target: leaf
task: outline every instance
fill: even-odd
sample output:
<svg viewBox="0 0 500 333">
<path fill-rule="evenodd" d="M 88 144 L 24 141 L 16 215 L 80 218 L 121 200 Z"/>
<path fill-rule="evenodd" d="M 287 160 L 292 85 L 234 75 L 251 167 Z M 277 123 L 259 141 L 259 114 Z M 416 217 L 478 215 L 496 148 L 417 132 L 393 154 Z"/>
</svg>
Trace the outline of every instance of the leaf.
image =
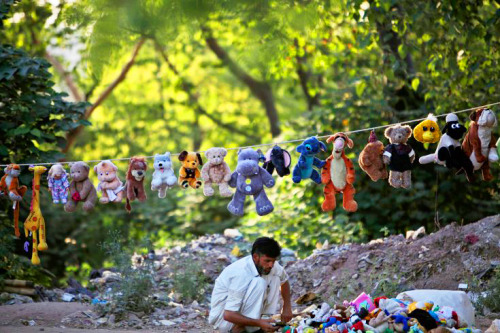
<svg viewBox="0 0 500 333">
<path fill-rule="evenodd" d="M 417 91 L 418 88 L 420 84 L 420 79 L 418 78 L 414 78 L 411 83 L 411 85 L 413 89 L 413 90 Z"/>
<path fill-rule="evenodd" d="M 30 128 L 24 125 L 21 125 L 21 126 L 17 128 L 13 131 L 13 135 L 18 136 L 18 135 L 22 135 L 27 133 L 30 132 Z"/>
<path fill-rule="evenodd" d="M 4 156 L 8 156 L 8 150 L 4 145 L 0 145 L 0 155 Z"/>
<path fill-rule="evenodd" d="M 36 128 L 34 129 L 33 129 L 29 132 L 33 135 L 39 138 L 43 137 L 42 136 L 42 132 L 38 129 Z"/>
<path fill-rule="evenodd" d="M 356 89 L 356 95 L 357 93 L 358 97 L 361 97 L 366 87 L 366 82 L 362 81 L 360 81 L 356 86 L 355 91 Z"/>
</svg>

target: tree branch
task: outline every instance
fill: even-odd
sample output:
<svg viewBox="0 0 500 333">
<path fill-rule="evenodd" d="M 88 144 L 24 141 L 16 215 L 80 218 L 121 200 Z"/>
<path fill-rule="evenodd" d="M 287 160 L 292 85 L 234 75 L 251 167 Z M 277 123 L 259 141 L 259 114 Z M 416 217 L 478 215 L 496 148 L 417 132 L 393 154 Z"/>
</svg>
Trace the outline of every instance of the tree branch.
<svg viewBox="0 0 500 333">
<path fill-rule="evenodd" d="M 299 55 L 299 45 L 298 40 L 299 39 L 295 38 L 294 43 L 297 50 L 296 61 L 297 59 L 297 74 L 298 74 L 301 87 L 306 97 L 308 105 L 308 110 L 311 111 L 314 106 L 319 106 L 319 98 L 321 94 L 317 93 L 312 96 L 309 91 L 309 87 L 310 83 L 309 81 L 311 77 L 311 72 L 304 69 L 307 67 L 306 61 L 307 63 L 307 56 L 305 52 L 305 47 L 304 50 L 304 55 L 302 56 Z M 322 81 L 319 79 L 318 83 Z"/>
<path fill-rule="evenodd" d="M 211 31 L 207 26 L 202 26 L 202 30 L 205 34 L 205 41 L 207 45 L 222 62 L 233 74 L 248 87 L 254 96 L 260 100 L 266 111 L 266 114 L 269 121 L 272 136 L 274 137 L 278 136 L 281 132 L 278 113 L 276 108 L 271 87 L 267 82 L 259 81 L 254 78 L 247 73 L 231 59 L 227 52 L 221 47 L 213 36 Z"/>
<path fill-rule="evenodd" d="M 83 119 L 88 119 L 92 114 L 95 109 L 104 102 L 104 101 L 112 92 L 125 78 L 134 63 L 139 51 L 143 45 L 147 38 L 142 37 L 135 46 L 131 56 L 130 60 L 126 63 L 118 77 L 105 89 L 97 99 L 85 112 Z M 67 153 L 74 142 L 83 129 L 84 126 L 81 125 L 76 128 L 72 130 L 67 134 L 66 141 L 66 145 L 62 152 Z"/>
<path fill-rule="evenodd" d="M 67 72 L 59 61 L 47 51 L 46 50 L 45 57 L 52 65 L 53 65 L 57 72 L 61 75 L 69 89 L 74 100 L 78 102 L 80 102 L 84 101 L 84 99 L 81 94 L 75 83 L 73 78 L 71 74 Z"/>
</svg>

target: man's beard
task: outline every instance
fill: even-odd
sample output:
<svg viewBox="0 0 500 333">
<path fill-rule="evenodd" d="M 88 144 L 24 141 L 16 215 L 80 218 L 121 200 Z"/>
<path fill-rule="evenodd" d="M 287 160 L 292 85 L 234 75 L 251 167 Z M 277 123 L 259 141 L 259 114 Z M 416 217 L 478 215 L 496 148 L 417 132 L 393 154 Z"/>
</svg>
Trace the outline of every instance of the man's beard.
<svg viewBox="0 0 500 333">
<path fill-rule="evenodd" d="M 256 263 L 256 267 L 257 269 L 259 274 L 262 275 L 268 275 L 270 273 L 271 269 L 270 268 L 267 272 L 265 269 L 265 268 L 257 264 Z"/>
</svg>

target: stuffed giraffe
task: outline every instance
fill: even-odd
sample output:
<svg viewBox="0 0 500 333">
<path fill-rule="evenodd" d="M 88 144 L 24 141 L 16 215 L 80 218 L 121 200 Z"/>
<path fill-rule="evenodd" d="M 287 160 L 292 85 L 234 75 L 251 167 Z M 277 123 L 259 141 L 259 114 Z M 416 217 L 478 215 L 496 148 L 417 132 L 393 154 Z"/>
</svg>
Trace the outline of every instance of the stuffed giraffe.
<svg viewBox="0 0 500 333">
<path fill-rule="evenodd" d="M 48 169 L 43 166 L 30 166 L 29 170 L 34 172 L 33 186 L 31 206 L 29 215 L 24 223 L 25 236 L 28 237 L 30 231 L 32 232 L 33 242 L 32 258 L 31 261 L 33 265 L 40 265 L 40 260 L 38 255 L 38 251 L 43 251 L 48 249 L 46 241 L 46 237 L 45 222 L 40 209 L 39 191 L 40 187 L 40 176 Z M 40 237 L 40 241 L 38 244 L 37 234 L 38 230 Z"/>
</svg>

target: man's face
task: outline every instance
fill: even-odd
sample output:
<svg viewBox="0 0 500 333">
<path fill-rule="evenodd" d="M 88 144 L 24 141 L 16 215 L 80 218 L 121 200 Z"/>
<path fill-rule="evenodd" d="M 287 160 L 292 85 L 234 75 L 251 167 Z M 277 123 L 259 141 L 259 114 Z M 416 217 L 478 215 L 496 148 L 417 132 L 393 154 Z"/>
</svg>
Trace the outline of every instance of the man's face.
<svg viewBox="0 0 500 333">
<path fill-rule="evenodd" d="M 261 255 L 254 253 L 252 256 L 253 260 L 260 275 L 268 275 L 273 267 L 275 262 L 277 258 L 273 258 L 266 255 Z"/>
</svg>

